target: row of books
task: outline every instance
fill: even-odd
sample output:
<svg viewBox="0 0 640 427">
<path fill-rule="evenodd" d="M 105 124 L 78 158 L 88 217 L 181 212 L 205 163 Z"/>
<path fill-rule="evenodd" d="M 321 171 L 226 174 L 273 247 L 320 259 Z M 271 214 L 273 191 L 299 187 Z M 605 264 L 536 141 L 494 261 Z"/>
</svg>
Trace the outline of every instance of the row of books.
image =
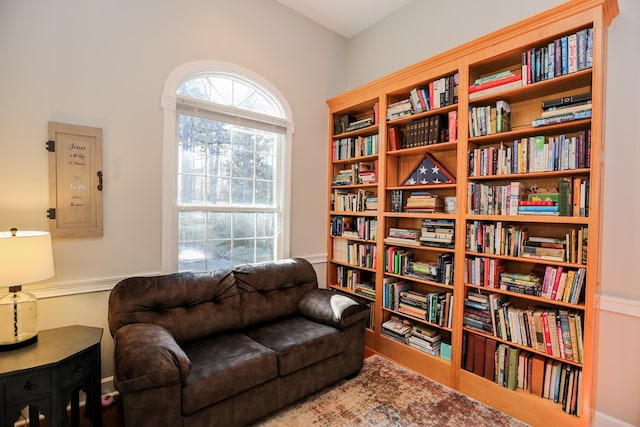
<svg viewBox="0 0 640 427">
<path fill-rule="evenodd" d="M 446 327 L 451 327 L 453 308 L 453 293 L 444 291 L 430 292 L 423 292 L 413 289 L 413 283 L 409 281 L 399 280 L 396 278 L 385 278 L 383 292 L 383 307 L 411 317 L 425 321 L 435 325 Z"/>
<path fill-rule="evenodd" d="M 361 295 L 367 298 L 375 300 L 375 285 L 370 273 L 368 272 L 343 266 L 335 266 L 335 285 L 346 288 L 357 294 Z"/>
<path fill-rule="evenodd" d="M 522 346 L 530 348 L 553 357 L 582 364 L 583 355 L 582 328 L 582 314 L 577 311 L 562 309 L 558 310 L 545 307 L 534 307 L 522 308 L 514 306 L 511 301 L 504 295 L 469 291 L 464 302 L 464 311 L 463 322 L 464 326 Z"/>
<path fill-rule="evenodd" d="M 574 269 L 561 266 L 535 266 L 531 273 L 524 273 L 507 271 L 505 260 L 486 257 L 465 257 L 465 283 L 487 288 L 500 289 L 523 294 L 545 298 L 551 300 L 575 304 L 579 303 L 585 280 L 586 270 L 582 268 Z"/>
<path fill-rule="evenodd" d="M 523 182 L 514 182 L 504 185 L 495 185 L 471 182 L 468 183 L 468 208 L 470 214 L 493 215 L 543 215 L 566 216 L 578 216 L 587 217 L 589 208 L 589 180 L 581 178 L 560 177 L 558 181 L 558 188 L 544 193 L 545 200 L 541 200 L 540 194 L 530 191 L 526 194 Z"/>
<path fill-rule="evenodd" d="M 450 253 L 439 253 L 435 262 L 413 261 L 409 262 L 405 270 L 405 275 L 413 278 L 417 278 L 422 280 L 433 281 L 442 284 L 449 285 L 453 285 L 454 275 L 454 256 Z"/>
<path fill-rule="evenodd" d="M 348 159 L 365 156 L 377 155 L 379 152 L 379 138 L 377 134 L 375 135 L 353 137 L 338 139 L 332 141 L 332 160 L 334 161 Z"/>
<path fill-rule="evenodd" d="M 520 389 L 527 391 L 534 395 L 551 400 L 562 405 L 562 410 L 571 414 L 580 414 L 580 398 L 582 383 L 582 372 L 580 368 L 573 365 L 556 360 L 546 358 L 541 355 L 500 343 L 490 338 L 464 331 L 463 344 L 463 366 L 465 370 L 472 372 L 511 390 Z"/>
<path fill-rule="evenodd" d="M 585 265 L 587 260 L 588 226 L 572 227 L 565 229 L 563 237 L 541 236 L 532 236 L 526 226 L 510 224 L 500 221 L 495 222 L 477 221 L 469 221 L 466 226 L 466 251 L 478 253 L 532 258 L 550 261 L 565 262 Z"/>
<path fill-rule="evenodd" d="M 424 261 L 416 260 L 413 252 L 405 248 L 393 246 L 386 246 L 384 254 L 384 271 L 395 274 L 448 285 L 453 285 L 453 277 L 454 257 L 452 253 L 439 253 L 435 261 Z"/>
<path fill-rule="evenodd" d="M 331 210 L 345 212 L 358 212 L 373 211 L 377 209 L 377 198 L 372 191 L 362 190 L 351 191 L 343 189 L 335 189 L 331 195 Z M 369 199 L 375 199 L 376 206 L 372 205 L 373 200 Z"/>
<path fill-rule="evenodd" d="M 335 215 L 331 217 L 330 224 L 330 230 L 331 236 L 340 236 L 357 239 L 368 240 L 375 240 L 377 235 L 377 219 L 375 218 Z"/>
<path fill-rule="evenodd" d="M 362 243 L 341 239 L 333 239 L 332 244 L 332 259 L 335 261 L 344 263 L 352 266 L 370 268 L 374 269 L 377 267 L 376 256 L 376 245 L 371 243 Z"/>
<path fill-rule="evenodd" d="M 511 130 L 511 111 L 510 104 L 503 100 L 498 100 L 495 105 L 477 106 L 469 106 L 469 133 L 470 137 L 476 137 L 498 133 L 506 132 Z"/>
<path fill-rule="evenodd" d="M 521 58 L 522 76 L 523 84 L 529 84 L 550 79 L 592 67 L 593 61 L 593 28 L 586 28 L 556 39 L 544 46 L 530 49 L 522 53 Z"/>
<path fill-rule="evenodd" d="M 515 140 L 510 144 L 502 142 L 497 146 L 479 147 L 469 151 L 468 156 L 468 177 L 525 173 L 569 170 L 590 167 L 591 151 L 591 130 L 573 133 L 555 136 L 537 136 Z"/>
<path fill-rule="evenodd" d="M 456 73 L 430 82 L 423 87 L 417 87 L 410 90 L 409 97 L 414 113 L 424 112 L 454 104 L 458 102 L 458 96 L 459 74 Z"/>
<path fill-rule="evenodd" d="M 417 87 L 410 90 L 409 94 L 409 98 L 403 99 L 392 102 L 388 105 L 386 119 L 390 121 L 406 116 L 440 108 L 458 103 L 458 73 L 437 79 L 428 83 L 423 87 Z"/>
</svg>

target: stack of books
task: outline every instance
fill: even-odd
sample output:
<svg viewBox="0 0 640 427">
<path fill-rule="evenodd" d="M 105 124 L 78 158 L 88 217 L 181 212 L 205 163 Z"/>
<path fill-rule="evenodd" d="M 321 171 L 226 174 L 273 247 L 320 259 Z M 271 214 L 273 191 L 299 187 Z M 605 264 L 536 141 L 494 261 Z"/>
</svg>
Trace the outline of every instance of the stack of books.
<svg viewBox="0 0 640 427">
<path fill-rule="evenodd" d="M 469 86 L 469 99 L 472 100 L 476 98 L 509 90 L 521 87 L 522 85 L 522 81 L 521 70 L 507 70 L 481 77 L 475 80 L 473 84 Z"/>
<path fill-rule="evenodd" d="M 423 326 L 413 325 L 408 340 L 408 344 L 412 347 L 424 352 L 433 356 L 437 356 L 440 354 L 441 336 L 435 329 Z"/>
<path fill-rule="evenodd" d="M 370 126 L 374 124 L 374 119 L 372 118 L 365 118 L 365 119 L 354 121 L 348 124 L 347 128 L 346 129 L 347 131 L 351 131 L 364 128 Z"/>
<path fill-rule="evenodd" d="M 385 239 L 385 243 L 393 244 L 420 246 L 420 230 L 414 229 L 409 229 L 393 227 L 390 227 L 387 237 Z"/>
<path fill-rule="evenodd" d="M 406 344 L 408 343 L 408 339 L 411 334 L 412 326 L 411 322 L 406 320 L 402 320 L 396 316 L 392 316 L 390 319 L 382 324 L 382 335 L 386 336 L 392 339 L 400 342 Z"/>
<path fill-rule="evenodd" d="M 416 212 L 425 213 L 444 212 L 444 201 L 439 195 L 424 191 L 412 191 L 407 198 L 405 207 L 404 208 L 405 212 Z"/>
<path fill-rule="evenodd" d="M 549 200 L 519 200 L 518 205 L 517 215 L 548 215 L 555 216 L 559 215 L 559 207 L 557 203 L 553 201 Z"/>
<path fill-rule="evenodd" d="M 366 297 L 370 299 L 375 299 L 375 286 L 373 283 L 367 282 L 360 282 L 362 283 L 357 283 L 354 287 L 354 291 L 355 293 Z"/>
<path fill-rule="evenodd" d="M 536 127 L 576 120 L 590 118 L 592 115 L 591 93 L 587 92 L 570 96 L 557 98 L 546 100 L 542 102 L 542 113 L 540 117 L 533 120 L 532 126 Z"/>
<path fill-rule="evenodd" d="M 428 246 L 446 248 L 452 248 L 454 244 L 454 227 L 455 225 L 454 221 L 446 220 L 436 220 L 426 219 L 422 221 L 421 232 L 419 239 L 423 246 Z"/>
<path fill-rule="evenodd" d="M 493 333 L 493 319 L 491 313 L 489 302 L 489 296 L 486 294 L 473 292 L 469 292 L 464 301 L 464 307 L 463 322 L 464 326 L 489 334 Z"/>
<path fill-rule="evenodd" d="M 387 119 L 388 121 L 413 114 L 414 112 L 412 104 L 410 99 L 406 99 L 393 103 L 388 106 L 387 113 Z"/>
<path fill-rule="evenodd" d="M 343 169 L 345 170 L 340 170 L 334 177 L 332 181 L 332 185 L 336 186 L 347 185 L 351 185 L 353 182 L 353 171 L 350 169 Z"/>
<path fill-rule="evenodd" d="M 507 290 L 513 292 L 520 293 L 528 295 L 539 296 L 542 288 L 542 282 L 540 277 L 534 274 L 527 274 L 508 272 L 500 273 L 500 289 Z"/>
</svg>

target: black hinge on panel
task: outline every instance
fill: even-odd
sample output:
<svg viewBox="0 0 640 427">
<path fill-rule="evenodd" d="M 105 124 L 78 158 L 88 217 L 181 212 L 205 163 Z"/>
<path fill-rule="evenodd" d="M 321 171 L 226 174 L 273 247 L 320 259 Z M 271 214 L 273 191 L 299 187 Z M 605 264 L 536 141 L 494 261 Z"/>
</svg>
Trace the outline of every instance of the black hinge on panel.
<svg viewBox="0 0 640 427">
<path fill-rule="evenodd" d="M 47 210 L 47 217 L 52 220 L 56 219 L 56 210 L 55 208 L 51 208 Z"/>
<path fill-rule="evenodd" d="M 55 141 L 51 140 L 50 140 L 46 142 L 46 147 L 47 151 L 51 152 L 55 152 Z"/>
</svg>

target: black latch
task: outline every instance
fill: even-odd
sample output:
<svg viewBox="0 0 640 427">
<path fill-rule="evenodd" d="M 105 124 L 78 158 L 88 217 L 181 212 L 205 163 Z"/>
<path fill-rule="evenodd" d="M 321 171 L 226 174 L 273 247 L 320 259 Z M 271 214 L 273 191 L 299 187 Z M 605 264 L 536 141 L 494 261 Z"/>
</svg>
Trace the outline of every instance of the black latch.
<svg viewBox="0 0 640 427">
<path fill-rule="evenodd" d="M 47 217 L 52 220 L 56 219 L 56 210 L 55 208 L 51 208 L 47 210 Z"/>
<path fill-rule="evenodd" d="M 51 140 L 50 140 L 46 142 L 46 147 L 47 151 L 51 152 L 55 152 L 55 141 Z"/>
</svg>

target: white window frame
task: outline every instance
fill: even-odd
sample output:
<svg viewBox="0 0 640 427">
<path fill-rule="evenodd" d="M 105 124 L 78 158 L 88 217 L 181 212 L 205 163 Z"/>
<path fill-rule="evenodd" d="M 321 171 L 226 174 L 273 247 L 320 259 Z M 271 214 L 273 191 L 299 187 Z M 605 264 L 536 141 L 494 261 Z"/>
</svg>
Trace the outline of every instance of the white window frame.
<svg viewBox="0 0 640 427">
<path fill-rule="evenodd" d="M 276 180 L 279 197 L 278 203 L 282 210 L 281 220 L 278 225 L 277 246 L 275 256 L 279 259 L 290 257 L 290 213 L 291 173 L 291 157 L 294 128 L 293 118 L 290 107 L 282 93 L 266 79 L 250 70 L 234 64 L 218 61 L 196 61 L 181 65 L 172 71 L 166 79 L 161 98 L 161 106 L 163 110 L 162 203 L 162 259 L 161 270 L 163 274 L 178 271 L 178 220 L 177 197 L 177 114 L 178 88 L 187 80 L 214 73 L 224 73 L 250 81 L 268 91 L 279 103 L 283 111 L 286 125 L 285 139 Z M 245 114 L 252 114 L 243 109 Z"/>
</svg>

